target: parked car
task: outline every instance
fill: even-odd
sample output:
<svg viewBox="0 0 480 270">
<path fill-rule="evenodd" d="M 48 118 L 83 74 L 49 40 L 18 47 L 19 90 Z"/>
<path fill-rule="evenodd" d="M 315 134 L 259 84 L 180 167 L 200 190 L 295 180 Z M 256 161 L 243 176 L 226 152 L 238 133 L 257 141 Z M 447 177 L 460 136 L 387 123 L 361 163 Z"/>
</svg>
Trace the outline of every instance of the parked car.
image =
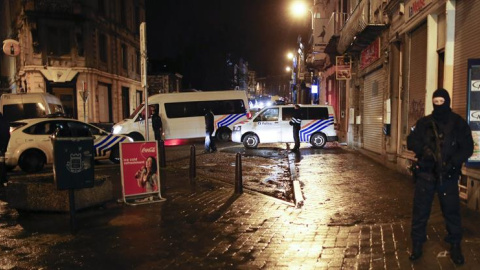
<svg viewBox="0 0 480 270">
<path fill-rule="evenodd" d="M 289 123 L 294 112 L 294 105 L 275 105 L 264 108 L 248 121 L 241 124 L 235 125 L 232 135 L 232 141 L 244 144 L 245 148 L 257 148 L 260 143 L 294 143 L 292 127 Z M 326 105 L 301 105 L 302 122 L 299 134 L 301 142 L 309 143 L 315 148 L 322 148 L 328 142 L 338 141 L 338 137 L 336 131 L 336 120 L 333 107 Z"/>
<path fill-rule="evenodd" d="M 51 134 L 66 134 L 71 137 L 79 137 L 94 136 L 95 160 L 101 160 L 110 159 L 112 162 L 119 163 L 119 144 L 124 141 L 133 141 L 130 137 L 122 135 L 115 135 L 90 124 L 73 119 L 63 118 L 33 118 L 15 121 L 10 123 L 11 128 L 10 130 L 11 136 L 5 157 L 5 161 L 7 168 L 12 169 L 18 165 L 24 172 L 34 172 L 42 170 L 45 164 L 53 163 L 53 145 L 51 139 Z"/>
</svg>

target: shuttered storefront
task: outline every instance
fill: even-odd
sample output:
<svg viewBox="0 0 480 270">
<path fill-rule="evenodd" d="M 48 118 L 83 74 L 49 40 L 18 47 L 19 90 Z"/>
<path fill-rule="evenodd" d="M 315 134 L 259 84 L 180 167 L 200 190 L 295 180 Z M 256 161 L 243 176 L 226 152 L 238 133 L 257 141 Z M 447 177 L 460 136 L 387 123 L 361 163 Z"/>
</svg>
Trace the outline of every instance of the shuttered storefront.
<svg viewBox="0 0 480 270">
<path fill-rule="evenodd" d="M 456 1 L 455 43 L 454 48 L 453 88 L 452 107 L 454 111 L 465 117 L 467 96 L 467 61 L 471 58 L 480 58 L 480 41 L 478 17 L 480 13 L 480 1 Z"/>
<path fill-rule="evenodd" d="M 426 84 L 426 71 L 427 39 L 427 24 L 425 23 L 410 33 L 410 47 L 409 72 L 408 117 L 408 123 L 407 127 L 409 128 L 415 125 L 416 121 L 420 118 L 425 115 L 425 106 Z"/>
<path fill-rule="evenodd" d="M 363 130 L 364 148 L 371 151 L 381 154 L 382 153 L 383 137 L 383 100 L 385 84 L 384 77 L 385 77 L 382 68 L 366 76 L 364 82 L 364 113 Z"/>
</svg>

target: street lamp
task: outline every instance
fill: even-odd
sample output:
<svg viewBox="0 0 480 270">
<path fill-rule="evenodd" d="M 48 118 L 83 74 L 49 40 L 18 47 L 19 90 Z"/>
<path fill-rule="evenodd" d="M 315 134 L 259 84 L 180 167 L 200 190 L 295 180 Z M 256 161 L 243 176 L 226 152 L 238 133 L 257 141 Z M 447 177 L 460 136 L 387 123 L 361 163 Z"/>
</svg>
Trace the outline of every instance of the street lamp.
<svg viewBox="0 0 480 270">
<path fill-rule="evenodd" d="M 290 72 L 292 70 L 291 67 L 288 66 L 284 69 L 288 72 Z"/>
<path fill-rule="evenodd" d="M 304 1 L 296 1 L 291 4 L 291 12 L 294 17 L 302 17 L 306 14 L 307 10 L 308 10 L 307 5 Z"/>
</svg>

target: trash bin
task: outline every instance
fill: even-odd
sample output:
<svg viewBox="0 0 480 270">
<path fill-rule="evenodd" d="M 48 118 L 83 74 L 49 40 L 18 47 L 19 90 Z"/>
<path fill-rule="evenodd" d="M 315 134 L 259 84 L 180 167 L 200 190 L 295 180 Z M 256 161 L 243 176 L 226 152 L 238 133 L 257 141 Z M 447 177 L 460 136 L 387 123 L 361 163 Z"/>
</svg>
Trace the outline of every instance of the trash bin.
<svg viewBox="0 0 480 270">
<path fill-rule="evenodd" d="M 73 189 L 93 188 L 94 184 L 94 150 L 93 137 L 61 137 L 58 132 L 51 137 L 54 151 L 54 164 L 53 162 L 54 180 L 58 189 L 61 190 Z"/>
</svg>

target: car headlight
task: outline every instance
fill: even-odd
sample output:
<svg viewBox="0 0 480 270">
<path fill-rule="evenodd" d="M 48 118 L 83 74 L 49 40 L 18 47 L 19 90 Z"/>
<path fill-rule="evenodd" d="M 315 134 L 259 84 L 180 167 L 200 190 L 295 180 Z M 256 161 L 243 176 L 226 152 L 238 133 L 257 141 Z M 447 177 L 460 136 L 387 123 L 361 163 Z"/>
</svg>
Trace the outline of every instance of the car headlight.
<svg viewBox="0 0 480 270">
<path fill-rule="evenodd" d="M 233 132 L 234 131 L 241 131 L 241 126 L 234 126 Z"/>
<path fill-rule="evenodd" d="M 121 130 L 122 130 L 122 126 L 118 125 L 117 125 L 113 127 L 112 133 L 115 134 L 120 134 Z"/>
</svg>

